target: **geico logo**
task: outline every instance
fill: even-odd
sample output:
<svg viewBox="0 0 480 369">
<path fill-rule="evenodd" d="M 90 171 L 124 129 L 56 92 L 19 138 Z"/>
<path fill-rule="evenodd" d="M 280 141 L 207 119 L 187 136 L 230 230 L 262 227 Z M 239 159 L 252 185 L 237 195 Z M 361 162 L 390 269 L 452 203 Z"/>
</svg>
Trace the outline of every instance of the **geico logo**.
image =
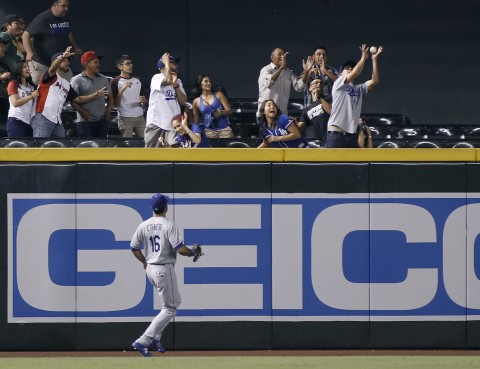
<svg viewBox="0 0 480 369">
<path fill-rule="evenodd" d="M 145 200 L 135 200 L 140 206 L 135 208 L 120 204 L 51 204 L 34 206 L 27 210 L 19 206 L 25 213 L 18 215 L 18 226 L 11 230 L 14 235 L 13 247 L 16 261 L 13 267 L 18 294 L 12 293 L 13 309 L 11 321 L 15 321 L 15 306 L 30 305 L 30 314 L 43 316 L 43 312 L 58 312 L 60 316 L 71 316 L 67 313 L 89 312 L 122 312 L 122 316 L 146 316 L 154 314 L 154 309 L 161 309 L 161 302 L 146 280 L 144 271 L 132 257 L 129 244 L 137 225 L 152 214 L 150 209 L 140 214 L 138 208 L 144 208 Z M 270 237 L 261 231 L 261 205 L 217 204 L 202 205 L 176 205 L 171 207 L 172 214 L 181 219 L 179 223 L 183 229 L 214 229 L 221 231 L 234 232 L 238 235 L 231 245 L 218 245 L 209 254 L 209 258 L 197 267 L 236 268 L 257 268 L 257 241 L 250 243 L 251 235 L 248 230 L 256 232 L 260 241 Z M 183 265 L 180 257 L 177 267 L 180 287 L 183 291 L 182 309 L 261 309 L 263 305 L 263 283 L 225 283 L 225 279 L 219 283 L 206 283 L 200 291 L 202 296 L 198 297 L 198 282 L 184 281 L 184 273 L 188 278 L 188 270 L 198 266 L 187 259 L 188 264 Z M 112 202 L 125 202 L 120 199 Z M 134 200 L 124 201 L 131 204 Z M 220 296 L 224 299 L 213 298 Z"/>
<path fill-rule="evenodd" d="M 46 311 L 113 311 L 127 309 L 137 305 L 143 299 L 144 291 L 141 287 L 145 282 L 145 276 L 137 270 L 132 262 L 130 248 L 124 246 L 113 249 L 103 249 L 102 239 L 86 239 L 88 249 L 76 250 L 77 239 L 74 230 L 107 230 L 113 234 L 115 240 L 128 242 L 142 218 L 135 210 L 122 205 L 110 204 L 95 205 L 91 204 L 51 204 L 34 207 L 23 216 L 18 225 L 16 243 L 16 274 L 18 289 L 25 302 L 34 308 Z M 106 272 L 114 274 L 113 280 L 105 286 L 95 286 L 94 274 L 87 278 L 90 273 Z M 60 237 L 64 235 L 57 248 L 50 249 L 50 241 L 56 236 Z M 92 285 L 78 285 L 76 281 L 77 277 L 81 279 L 84 272 L 83 281 Z"/>
<path fill-rule="evenodd" d="M 171 212 L 189 240 L 200 238 L 206 246 L 209 255 L 196 265 L 185 258 L 178 259 L 177 273 L 182 294 L 182 315 L 194 311 L 213 316 L 242 316 L 255 310 L 257 316 L 269 316 L 274 310 L 284 315 L 349 315 L 353 310 L 362 316 L 381 315 L 383 311 L 394 311 L 401 315 L 421 313 L 427 315 L 462 315 L 457 306 L 480 310 L 480 286 L 475 259 L 475 241 L 480 231 L 480 204 L 450 206 L 447 214 L 435 214 L 435 205 L 428 208 L 415 204 L 383 201 L 369 203 L 365 200 L 336 199 L 321 206 L 322 200 L 308 201 L 290 198 L 287 203 L 262 199 L 249 199 L 250 204 L 243 204 L 224 198 L 221 203 L 208 203 L 208 199 L 194 199 L 172 206 Z M 130 317 L 151 315 L 162 306 L 155 292 L 149 289 L 144 272 L 133 259 L 129 247 L 129 242 L 138 224 L 152 214 L 141 199 L 108 199 L 100 203 L 54 203 L 13 209 L 12 246 L 9 269 L 14 274 L 9 283 L 11 316 L 21 315 L 28 309 L 27 316 L 43 316 L 41 311 L 58 312 L 60 317 L 76 313 L 83 317 L 96 316 L 94 312 L 102 312 L 104 317 Z M 375 271 L 386 263 L 385 258 L 375 258 L 376 249 L 390 250 L 389 239 L 396 234 L 401 234 L 403 249 L 439 249 L 437 262 L 427 262 L 408 253 L 403 262 L 394 257 L 388 258 L 388 268 L 401 270 L 390 279 L 375 277 Z M 362 263 L 366 264 L 365 277 L 355 265 Z M 375 240 L 376 234 L 388 235 L 377 245 Z M 352 242 L 352 235 L 357 235 L 360 241 Z"/>
<path fill-rule="evenodd" d="M 321 212 L 315 220 L 312 231 L 311 252 L 312 283 L 316 294 L 323 303 L 335 308 L 345 310 L 412 310 L 421 308 L 429 304 L 435 297 L 439 289 L 439 278 L 443 277 L 444 288 L 452 301 L 462 307 L 467 307 L 467 295 L 469 309 L 480 309 L 480 283 L 475 270 L 475 242 L 480 230 L 480 224 L 476 221 L 480 215 L 480 204 L 472 204 L 459 207 L 450 213 L 444 224 L 441 244 L 437 238 L 438 229 L 434 215 L 418 205 L 393 203 L 372 203 L 370 204 L 343 204 L 330 207 Z M 360 230 L 368 230 L 371 235 L 378 231 L 399 231 L 405 236 L 406 246 L 410 244 L 420 248 L 426 243 L 434 243 L 437 248 L 443 246 L 443 264 L 435 267 L 409 267 L 404 281 L 393 283 L 353 283 L 345 277 L 343 250 L 344 240 L 351 233 Z M 369 218 L 364 216 L 369 213 Z"/>
</svg>

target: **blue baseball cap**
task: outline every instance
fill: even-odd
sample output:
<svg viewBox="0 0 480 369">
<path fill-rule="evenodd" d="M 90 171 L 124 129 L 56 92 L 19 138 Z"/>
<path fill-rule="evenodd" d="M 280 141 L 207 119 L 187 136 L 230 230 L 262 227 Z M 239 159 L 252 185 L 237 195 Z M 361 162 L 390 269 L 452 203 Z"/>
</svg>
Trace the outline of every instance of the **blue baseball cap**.
<svg viewBox="0 0 480 369">
<path fill-rule="evenodd" d="M 155 213 L 161 213 L 164 211 L 169 200 L 169 197 L 160 193 L 158 193 L 153 196 L 152 195 L 151 202 L 152 208 Z"/>
<path fill-rule="evenodd" d="M 56 59 L 64 57 L 63 56 L 64 52 L 57 52 L 59 53 L 55 53 L 51 58 L 51 62 L 53 63 Z M 71 55 L 70 57 L 67 58 L 70 62 L 73 58 Z"/>
<path fill-rule="evenodd" d="M 180 58 L 175 58 L 174 56 L 170 55 L 169 56 L 169 61 L 172 63 L 178 63 L 180 60 Z M 162 58 L 160 58 L 157 63 L 158 70 L 159 69 L 161 69 L 166 66 L 165 65 L 162 60 Z"/>
<path fill-rule="evenodd" d="M 353 69 L 356 65 L 356 62 L 352 60 L 348 60 L 350 61 L 346 61 L 340 68 L 340 72 L 342 72 L 345 68 L 349 67 Z"/>
</svg>

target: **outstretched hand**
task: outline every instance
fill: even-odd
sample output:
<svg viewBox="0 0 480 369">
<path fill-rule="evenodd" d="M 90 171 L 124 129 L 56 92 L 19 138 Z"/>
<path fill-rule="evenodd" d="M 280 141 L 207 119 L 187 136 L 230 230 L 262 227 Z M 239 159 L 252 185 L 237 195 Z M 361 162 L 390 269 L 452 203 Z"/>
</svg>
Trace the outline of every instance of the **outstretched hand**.
<svg viewBox="0 0 480 369">
<path fill-rule="evenodd" d="M 381 46 L 380 45 L 377 49 L 377 52 L 374 54 L 372 54 L 372 59 L 375 59 L 376 60 L 379 54 L 383 51 L 383 47 Z"/>
<path fill-rule="evenodd" d="M 168 52 L 167 52 L 163 54 L 161 60 L 162 58 L 162 61 L 166 68 L 169 68 L 170 66 L 170 56 Z"/>
<path fill-rule="evenodd" d="M 281 67 L 285 68 L 287 65 L 287 57 L 289 53 L 290 52 L 285 52 L 281 58 Z"/>
<path fill-rule="evenodd" d="M 185 111 L 182 116 L 182 122 L 181 120 L 182 127 L 186 128 L 190 128 L 188 126 L 188 120 L 189 118 L 187 113 Z"/>
<path fill-rule="evenodd" d="M 308 56 L 306 62 L 303 58 L 302 62 L 303 68 L 306 72 L 310 71 L 314 63 L 314 60 L 312 56 Z"/>
<path fill-rule="evenodd" d="M 363 44 L 359 47 L 360 49 L 362 54 L 362 58 L 367 59 L 368 59 L 369 55 L 369 48 L 365 45 L 367 44 Z"/>
<path fill-rule="evenodd" d="M 75 55 L 74 51 L 73 53 L 72 50 L 72 46 L 69 46 L 65 51 L 62 56 L 65 59 L 69 58 Z"/>
</svg>

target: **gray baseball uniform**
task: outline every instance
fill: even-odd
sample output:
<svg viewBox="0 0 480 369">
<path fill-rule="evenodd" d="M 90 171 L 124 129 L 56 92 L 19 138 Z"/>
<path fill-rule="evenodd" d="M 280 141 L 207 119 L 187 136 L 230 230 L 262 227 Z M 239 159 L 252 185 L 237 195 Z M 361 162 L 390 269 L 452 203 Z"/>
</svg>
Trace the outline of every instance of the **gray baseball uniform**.
<svg viewBox="0 0 480 369">
<path fill-rule="evenodd" d="M 177 253 L 176 250 L 183 246 L 183 242 L 176 224 L 162 216 L 154 216 L 140 224 L 135 233 L 132 239 L 131 244 L 132 249 L 140 249 L 142 244 L 144 247 L 144 253 L 147 263 L 146 273 L 149 280 L 157 290 L 160 296 L 162 304 L 162 308 L 159 313 L 153 320 L 141 337 L 135 341 L 147 347 L 155 340 L 160 342 L 163 331 L 170 321 L 175 315 L 181 301 L 175 270 L 175 265 Z"/>
</svg>

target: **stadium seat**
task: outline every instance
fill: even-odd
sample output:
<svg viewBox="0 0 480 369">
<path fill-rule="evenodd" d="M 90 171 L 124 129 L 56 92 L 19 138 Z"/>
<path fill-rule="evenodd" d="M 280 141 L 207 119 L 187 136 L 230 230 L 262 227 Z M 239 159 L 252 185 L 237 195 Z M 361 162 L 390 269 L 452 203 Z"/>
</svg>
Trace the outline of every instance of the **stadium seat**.
<svg viewBox="0 0 480 369">
<path fill-rule="evenodd" d="M 379 148 L 399 148 L 399 145 L 397 143 L 390 141 L 386 141 L 381 143 L 376 147 Z"/>
<path fill-rule="evenodd" d="M 451 147 L 454 148 L 474 148 L 476 147 L 472 144 L 468 142 L 458 142 Z"/>
<path fill-rule="evenodd" d="M 82 141 L 76 146 L 79 148 L 97 148 L 102 147 L 95 141 L 89 140 L 87 141 Z"/>
<path fill-rule="evenodd" d="M 41 146 L 43 148 L 62 148 L 67 146 L 63 143 L 64 142 L 59 141 L 50 140 L 42 143 Z"/>
<path fill-rule="evenodd" d="M 13 141 L 11 141 L 4 146 L 7 148 L 26 148 L 31 147 L 30 145 L 23 141 L 19 141 L 15 140 Z"/>
<path fill-rule="evenodd" d="M 232 141 L 234 142 L 230 142 L 225 146 L 228 148 L 250 148 L 250 147 L 247 143 L 239 141 Z"/>
<path fill-rule="evenodd" d="M 373 137 L 376 138 L 390 138 L 391 136 L 391 131 L 389 126 L 369 126 L 369 128 Z"/>
<path fill-rule="evenodd" d="M 420 127 L 417 127 L 413 128 L 399 128 L 396 132 L 396 137 L 399 138 L 407 138 L 411 139 L 424 137 L 425 139 L 426 131 L 424 128 Z"/>
<path fill-rule="evenodd" d="M 439 148 L 441 147 L 437 144 L 433 142 L 429 141 L 423 141 L 416 143 L 414 146 L 414 148 Z"/>
</svg>

